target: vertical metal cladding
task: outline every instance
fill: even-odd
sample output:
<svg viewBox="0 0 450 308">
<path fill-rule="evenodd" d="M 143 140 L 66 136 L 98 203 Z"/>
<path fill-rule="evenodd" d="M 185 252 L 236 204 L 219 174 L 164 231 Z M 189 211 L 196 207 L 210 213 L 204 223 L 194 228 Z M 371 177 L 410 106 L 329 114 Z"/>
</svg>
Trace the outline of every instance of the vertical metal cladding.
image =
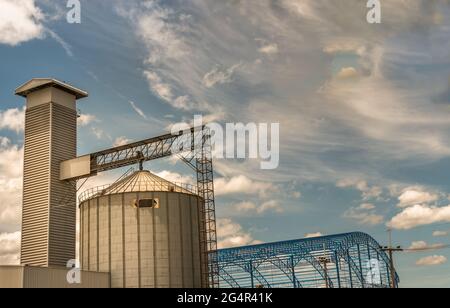
<svg viewBox="0 0 450 308">
<path fill-rule="evenodd" d="M 208 283 L 202 280 L 204 267 L 201 263 L 201 255 L 204 247 L 201 243 L 200 228 L 203 200 L 192 191 L 164 180 L 146 171 L 139 171 L 105 189 L 88 191 L 82 197 L 80 205 L 81 217 L 81 252 L 82 266 L 83 270 L 111 272 L 111 287 L 118 288 L 199 288 Z M 158 205 L 154 207 L 136 207 L 136 201 L 144 199 L 158 200 Z"/>
<path fill-rule="evenodd" d="M 50 151 L 50 125 L 41 125 L 44 123 L 50 123 L 51 111 L 51 104 L 46 104 L 27 110 L 25 120 L 24 173 L 23 196 L 21 262 L 24 264 L 32 264 L 38 266 L 47 266 L 48 226 L 49 217 L 48 212 L 48 199 L 49 181 L 45 179 L 49 178 L 50 168 L 50 159 L 49 155 Z"/>
<path fill-rule="evenodd" d="M 76 215 L 75 197 L 76 193 L 75 187 L 69 183 L 59 181 L 59 162 L 76 157 L 76 110 L 51 102 L 27 109 L 25 125 L 24 174 L 24 188 L 21 263 L 38 266 L 65 266 L 68 260 L 73 259 L 75 255 L 75 237 Z"/>
<path fill-rule="evenodd" d="M 60 162 L 76 158 L 77 119 L 76 100 L 88 97 L 88 93 L 58 80 L 47 78 L 34 78 L 16 89 L 15 94 L 27 98 L 25 120 L 23 202 L 22 225 L 21 264 L 40 267 L 47 266 L 66 266 L 67 262 L 75 258 L 76 196 L 76 184 L 60 181 Z"/>
</svg>

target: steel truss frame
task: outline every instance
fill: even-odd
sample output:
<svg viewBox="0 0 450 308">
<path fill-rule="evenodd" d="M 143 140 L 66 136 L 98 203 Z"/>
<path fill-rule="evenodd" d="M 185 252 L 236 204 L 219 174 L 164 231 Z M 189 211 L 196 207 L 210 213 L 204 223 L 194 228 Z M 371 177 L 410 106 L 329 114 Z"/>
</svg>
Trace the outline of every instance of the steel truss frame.
<svg viewBox="0 0 450 308">
<path fill-rule="evenodd" d="M 355 288 L 390 288 L 389 258 L 376 241 L 368 235 L 363 233 L 349 233 L 338 235 L 243 247 L 219 250 L 217 255 L 218 259 L 219 275 L 222 286 L 248 288 L 257 286 L 267 288 L 281 287 L 300 288 L 304 287 Z M 372 273 L 372 268 L 368 267 L 368 263 L 373 259 L 378 260 L 380 276 L 380 283 L 373 284 L 366 277 Z M 324 257 L 329 260 L 330 268 L 325 269 L 320 260 Z M 401 280 L 396 273 L 396 288 Z M 329 283 L 324 283 L 326 278 Z"/>
<path fill-rule="evenodd" d="M 201 256 L 202 264 L 206 265 L 203 271 L 204 275 L 203 280 L 207 283 L 202 287 L 219 288 L 219 269 L 217 263 L 217 242 L 214 185 L 214 173 L 213 169 L 211 135 L 209 128 L 206 126 L 202 126 L 180 131 L 176 134 L 168 134 L 133 143 L 126 145 L 105 150 L 90 154 L 90 166 L 91 174 L 68 180 L 69 182 L 88 178 L 97 175 L 98 173 L 133 165 L 136 164 L 177 155 L 196 172 L 197 180 L 197 185 L 199 196 L 203 198 L 204 204 L 202 211 L 203 222 L 201 225 L 201 244 L 205 249 L 206 253 Z"/>
</svg>

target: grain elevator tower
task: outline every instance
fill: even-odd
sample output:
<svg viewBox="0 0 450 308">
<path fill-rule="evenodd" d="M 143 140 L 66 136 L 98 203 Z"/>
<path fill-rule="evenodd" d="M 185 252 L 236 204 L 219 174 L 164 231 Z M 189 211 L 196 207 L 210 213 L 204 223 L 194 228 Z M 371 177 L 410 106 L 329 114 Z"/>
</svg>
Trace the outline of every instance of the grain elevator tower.
<svg viewBox="0 0 450 308">
<path fill-rule="evenodd" d="M 76 227 L 76 186 L 71 182 L 60 181 L 60 163 L 76 157 L 77 119 L 76 100 L 89 96 L 86 92 L 54 79 L 33 79 L 16 89 L 16 95 L 27 98 L 25 121 L 23 197 L 22 232 L 21 261 L 23 265 L 48 267 L 53 266 L 65 266 L 69 260 L 75 259 Z"/>
</svg>

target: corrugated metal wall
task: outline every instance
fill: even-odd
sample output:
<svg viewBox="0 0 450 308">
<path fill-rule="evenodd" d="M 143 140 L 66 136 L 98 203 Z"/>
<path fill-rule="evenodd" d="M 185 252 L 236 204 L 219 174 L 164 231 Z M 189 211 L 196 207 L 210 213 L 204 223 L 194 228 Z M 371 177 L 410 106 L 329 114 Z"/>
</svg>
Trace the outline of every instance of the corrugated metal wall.
<svg viewBox="0 0 450 308">
<path fill-rule="evenodd" d="M 110 288 L 110 277 L 109 273 L 98 273 L 82 271 L 80 274 L 81 282 L 80 284 L 69 284 L 67 281 L 67 276 L 69 269 L 65 268 L 53 268 L 33 267 L 11 266 L 0 266 L 0 288 Z"/>
<path fill-rule="evenodd" d="M 81 271 L 81 284 L 69 284 L 67 281 L 67 277 L 68 269 L 64 268 L 47 268 L 27 267 L 24 271 L 24 288 L 109 288 L 110 286 L 109 280 L 110 277 L 108 273 L 100 273 Z"/>
<path fill-rule="evenodd" d="M 23 210 L 22 215 L 22 237 L 21 260 L 22 264 L 27 264 L 39 266 L 47 266 L 48 246 L 48 230 L 49 216 L 48 205 L 49 201 L 50 155 L 50 130 L 51 104 L 45 104 L 26 110 L 25 133 L 24 160 Z"/>
<path fill-rule="evenodd" d="M 51 147 L 51 189 L 50 194 L 51 198 L 50 202 L 49 225 L 50 230 L 49 235 L 49 266 L 66 266 L 68 261 L 75 258 L 76 228 L 76 187 L 73 182 L 60 181 L 60 163 L 76 157 L 77 127 L 77 115 L 76 111 L 58 104 L 52 104 L 52 109 L 51 136 L 52 140 Z"/>
<path fill-rule="evenodd" d="M 202 269 L 200 258 L 201 253 L 199 219 L 202 207 L 202 201 L 198 196 L 179 193 L 165 192 L 145 192 L 103 196 L 86 201 L 80 205 L 81 211 L 81 256 L 83 269 L 91 271 L 111 271 L 111 287 L 116 288 L 183 288 L 202 288 L 201 273 Z M 143 208 L 139 210 L 132 205 L 138 198 L 160 198 L 160 208 L 156 209 Z"/>
<path fill-rule="evenodd" d="M 76 157 L 76 111 L 55 103 L 49 103 L 26 109 L 25 131 L 24 177 L 22 236 L 21 263 L 23 264 L 38 266 L 65 266 L 68 261 L 75 258 L 76 194 L 76 188 L 69 183 L 59 181 L 59 166 L 60 162 Z"/>
<path fill-rule="evenodd" d="M 0 289 L 7 288 L 22 288 L 23 284 L 23 272 L 24 268 L 20 266 L 3 266 L 5 267 L 0 266 Z"/>
</svg>

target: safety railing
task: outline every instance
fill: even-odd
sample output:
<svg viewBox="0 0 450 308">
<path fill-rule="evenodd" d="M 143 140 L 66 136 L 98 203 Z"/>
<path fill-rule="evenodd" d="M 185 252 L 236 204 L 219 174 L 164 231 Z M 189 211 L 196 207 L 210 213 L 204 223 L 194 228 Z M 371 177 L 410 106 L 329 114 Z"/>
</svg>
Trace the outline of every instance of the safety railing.
<svg viewBox="0 0 450 308">
<path fill-rule="evenodd" d="M 111 187 L 115 185 L 104 185 L 92 188 L 85 191 L 79 195 L 78 199 L 80 204 L 88 200 L 100 197 L 106 195 L 110 195 L 114 194 L 125 193 L 161 191 L 167 192 L 188 193 L 198 195 L 198 190 L 196 186 L 189 184 L 182 183 L 178 183 L 156 182 L 150 183 L 146 182 L 136 182 L 132 184 L 132 187 L 123 187 L 125 186 Z"/>
</svg>

